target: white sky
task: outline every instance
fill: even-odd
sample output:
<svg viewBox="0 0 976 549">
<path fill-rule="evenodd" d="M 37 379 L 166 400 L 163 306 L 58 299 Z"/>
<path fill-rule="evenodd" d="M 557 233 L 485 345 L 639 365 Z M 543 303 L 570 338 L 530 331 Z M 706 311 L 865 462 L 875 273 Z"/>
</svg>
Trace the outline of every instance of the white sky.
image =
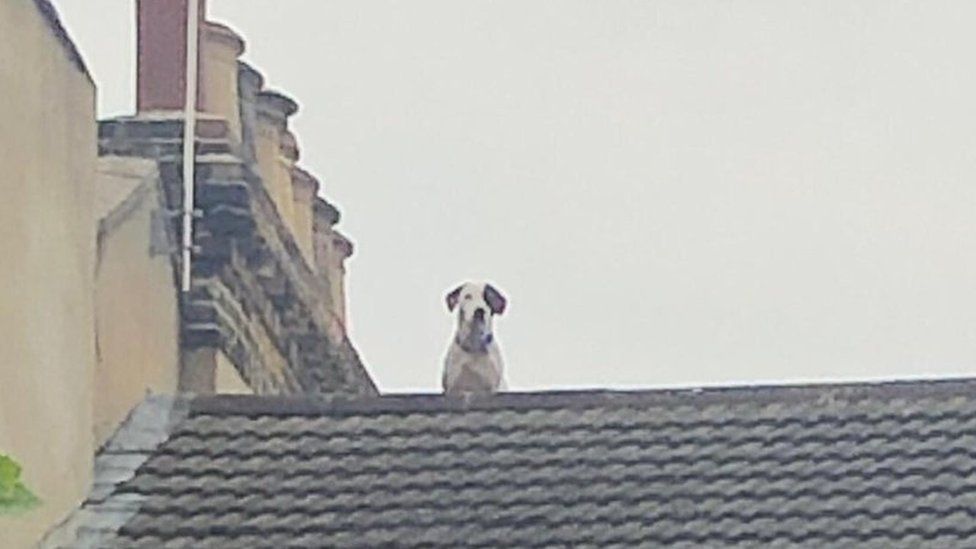
<svg viewBox="0 0 976 549">
<path fill-rule="evenodd" d="M 443 306 L 443 294 L 464 278 L 489 278 L 510 297 L 510 312 L 496 324 L 513 389 L 690 385 L 754 381 L 959 375 L 976 371 L 976 1 L 831 0 L 437 1 L 211 0 L 211 17 L 238 29 L 248 40 L 246 58 L 264 72 L 271 86 L 288 92 L 303 105 L 294 122 L 306 166 L 323 179 L 325 192 L 345 213 L 341 227 L 358 245 L 348 269 L 353 338 L 383 389 L 435 389 L 453 322 Z M 99 84 L 99 110 L 103 116 L 133 111 L 134 0 L 54 0 Z"/>
</svg>

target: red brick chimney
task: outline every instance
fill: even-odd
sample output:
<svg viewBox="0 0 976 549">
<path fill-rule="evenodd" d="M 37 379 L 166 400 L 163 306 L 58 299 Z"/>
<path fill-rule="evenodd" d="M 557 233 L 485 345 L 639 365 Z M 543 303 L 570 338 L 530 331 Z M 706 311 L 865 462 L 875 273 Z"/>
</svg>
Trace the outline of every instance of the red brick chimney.
<svg viewBox="0 0 976 549">
<path fill-rule="evenodd" d="M 186 28 L 188 0 L 137 0 L 137 111 L 168 110 L 183 110 L 185 93 L 186 51 Z M 206 0 L 199 0 L 201 29 L 205 20 Z M 197 93 L 197 104 L 200 109 L 202 95 L 202 86 Z"/>
</svg>

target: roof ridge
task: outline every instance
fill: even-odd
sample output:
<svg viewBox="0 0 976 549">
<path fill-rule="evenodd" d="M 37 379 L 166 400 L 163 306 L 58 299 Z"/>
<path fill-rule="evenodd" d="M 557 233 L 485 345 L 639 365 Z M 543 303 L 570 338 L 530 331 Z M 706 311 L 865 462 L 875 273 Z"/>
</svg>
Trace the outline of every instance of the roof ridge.
<svg viewBox="0 0 976 549">
<path fill-rule="evenodd" d="M 190 415 L 293 416 L 335 416 L 486 411 L 497 410 L 572 409 L 661 406 L 670 405 L 708 406 L 718 404 L 828 401 L 832 399 L 855 400 L 865 398 L 888 400 L 901 398 L 916 399 L 937 396 L 976 396 L 976 377 L 957 378 L 929 378 L 843 382 L 719 386 L 625 390 L 615 389 L 594 389 L 511 392 L 483 395 L 449 396 L 439 393 L 405 393 L 350 400 L 311 395 L 301 396 L 213 395 L 196 397 L 190 403 Z"/>
</svg>

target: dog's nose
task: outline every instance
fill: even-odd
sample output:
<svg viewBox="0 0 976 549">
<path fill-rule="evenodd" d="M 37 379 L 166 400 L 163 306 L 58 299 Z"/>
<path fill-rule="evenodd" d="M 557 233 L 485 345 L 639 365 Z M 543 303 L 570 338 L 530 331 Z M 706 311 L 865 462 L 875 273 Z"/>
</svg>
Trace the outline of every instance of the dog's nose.
<svg viewBox="0 0 976 549">
<path fill-rule="evenodd" d="M 479 308 L 474 311 L 473 316 L 474 319 L 479 321 L 483 321 L 485 318 L 485 310 L 481 308 Z"/>
</svg>

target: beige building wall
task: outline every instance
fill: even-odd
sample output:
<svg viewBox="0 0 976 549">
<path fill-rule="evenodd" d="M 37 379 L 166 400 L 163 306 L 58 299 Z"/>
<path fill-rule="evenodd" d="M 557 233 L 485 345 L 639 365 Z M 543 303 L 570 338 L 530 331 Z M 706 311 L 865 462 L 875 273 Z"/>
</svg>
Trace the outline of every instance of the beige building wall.
<svg viewBox="0 0 976 549">
<path fill-rule="evenodd" d="M 94 431 L 96 446 L 103 444 L 132 409 L 149 393 L 174 394 L 177 389 L 179 369 L 179 328 L 178 295 L 172 264 L 167 252 L 172 243 L 168 241 L 162 224 L 153 222 L 153 214 L 162 210 L 156 162 L 132 158 L 104 157 L 99 160 L 96 194 L 99 218 L 98 253 L 95 288 L 97 360 L 95 380 Z"/>
<path fill-rule="evenodd" d="M 36 542 L 48 527 L 65 517 L 82 499 L 90 484 L 93 453 L 91 404 L 94 363 L 93 265 L 95 256 L 95 228 L 92 211 L 92 190 L 96 158 L 95 87 L 56 22 L 42 13 L 33 0 L 0 1 L 0 195 L 0 259 L 0 331 L 3 335 L 3 358 L 0 362 L 0 452 L 9 454 L 22 464 L 24 482 L 43 500 L 40 506 L 21 515 L 0 517 L 3 548 L 27 547 Z"/>
</svg>

